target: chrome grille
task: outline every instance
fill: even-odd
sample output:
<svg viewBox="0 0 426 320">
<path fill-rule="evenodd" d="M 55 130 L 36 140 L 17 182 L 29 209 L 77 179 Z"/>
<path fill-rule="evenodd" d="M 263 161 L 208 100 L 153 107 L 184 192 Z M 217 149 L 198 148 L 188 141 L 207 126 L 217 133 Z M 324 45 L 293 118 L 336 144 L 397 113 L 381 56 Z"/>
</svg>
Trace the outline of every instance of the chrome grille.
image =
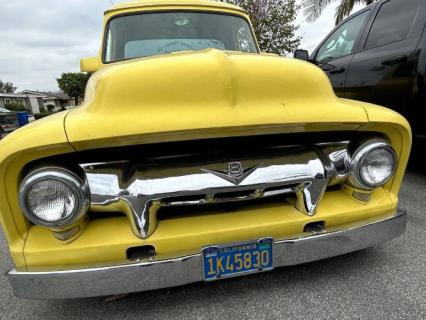
<svg viewBox="0 0 426 320">
<path fill-rule="evenodd" d="M 157 228 L 157 211 L 163 207 L 198 205 L 244 201 L 280 195 L 294 194 L 296 198 L 295 207 L 302 213 L 310 216 L 314 215 L 321 198 L 328 186 L 343 181 L 348 171 L 348 160 L 347 142 L 328 144 L 320 144 L 310 147 L 288 147 L 243 159 L 229 159 L 211 162 L 207 161 L 198 161 L 192 164 L 180 163 L 178 158 L 174 160 L 175 165 L 156 163 L 136 163 L 125 161 L 85 164 L 81 165 L 86 174 L 91 193 L 91 210 L 96 211 L 120 211 L 128 216 L 135 234 L 142 238 L 148 238 Z"/>
</svg>

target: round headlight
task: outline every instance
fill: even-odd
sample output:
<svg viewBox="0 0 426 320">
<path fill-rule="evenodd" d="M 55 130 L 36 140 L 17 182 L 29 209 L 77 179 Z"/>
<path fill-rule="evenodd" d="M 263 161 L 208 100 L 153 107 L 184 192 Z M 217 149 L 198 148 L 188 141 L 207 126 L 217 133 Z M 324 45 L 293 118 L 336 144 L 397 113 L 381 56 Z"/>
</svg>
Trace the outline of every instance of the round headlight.
<svg viewBox="0 0 426 320">
<path fill-rule="evenodd" d="M 34 171 L 27 176 L 21 184 L 19 192 L 20 204 L 24 214 L 30 221 L 38 225 L 49 227 L 60 227 L 71 224 L 82 218 L 90 206 L 90 195 L 87 183 L 74 173 L 66 169 L 60 168 L 45 168 Z"/>
<path fill-rule="evenodd" d="M 351 163 L 351 171 L 349 181 L 353 186 L 364 189 L 372 189 L 383 185 L 394 175 L 396 167 L 397 158 L 395 153 L 391 146 L 385 140 L 372 140 L 365 143 L 358 148 L 353 155 Z"/>
</svg>

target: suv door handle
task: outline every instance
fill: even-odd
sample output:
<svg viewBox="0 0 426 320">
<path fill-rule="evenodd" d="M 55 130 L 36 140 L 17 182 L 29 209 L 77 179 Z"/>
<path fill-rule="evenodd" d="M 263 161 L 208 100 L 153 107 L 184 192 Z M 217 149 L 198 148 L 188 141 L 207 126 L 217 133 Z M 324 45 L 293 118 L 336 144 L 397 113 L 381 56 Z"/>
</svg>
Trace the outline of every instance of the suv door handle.
<svg viewBox="0 0 426 320">
<path fill-rule="evenodd" d="M 381 64 L 385 66 L 389 66 L 394 65 L 400 63 L 406 62 L 408 60 L 408 56 L 406 55 L 399 55 L 401 56 L 396 56 L 382 61 Z"/>
<path fill-rule="evenodd" d="M 328 72 L 336 68 L 337 67 L 331 64 L 327 64 L 327 63 L 325 64 L 320 64 L 319 66 L 324 72 Z"/>
<path fill-rule="evenodd" d="M 343 67 L 339 67 L 341 68 L 336 68 L 329 71 L 331 75 L 332 74 L 339 74 L 344 72 L 347 70 Z"/>
<path fill-rule="evenodd" d="M 324 64 L 320 64 L 319 67 L 325 72 L 332 74 L 337 74 L 342 73 L 346 71 L 344 67 L 338 67 L 334 65 L 326 63 Z"/>
</svg>

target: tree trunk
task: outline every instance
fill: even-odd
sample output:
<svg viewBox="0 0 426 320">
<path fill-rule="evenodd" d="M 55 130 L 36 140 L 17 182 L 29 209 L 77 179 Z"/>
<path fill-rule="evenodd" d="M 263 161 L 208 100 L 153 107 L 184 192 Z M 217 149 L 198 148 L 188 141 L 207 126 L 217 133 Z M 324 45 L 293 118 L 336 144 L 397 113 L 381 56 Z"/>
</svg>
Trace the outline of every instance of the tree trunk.
<svg viewBox="0 0 426 320">
<path fill-rule="evenodd" d="M 75 102 L 75 106 L 78 106 L 79 102 L 79 98 L 77 95 L 75 98 L 74 96 Z"/>
</svg>

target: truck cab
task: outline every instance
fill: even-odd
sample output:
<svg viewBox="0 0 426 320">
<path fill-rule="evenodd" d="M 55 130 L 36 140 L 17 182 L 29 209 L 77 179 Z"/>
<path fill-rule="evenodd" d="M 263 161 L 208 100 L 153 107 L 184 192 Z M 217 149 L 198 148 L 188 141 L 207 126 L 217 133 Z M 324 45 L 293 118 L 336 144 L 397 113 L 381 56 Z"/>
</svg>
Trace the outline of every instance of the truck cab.
<svg viewBox="0 0 426 320">
<path fill-rule="evenodd" d="M 197 51 L 205 49 L 214 49 L 225 51 L 256 54 L 260 52 L 248 15 L 239 7 L 225 3 L 218 3 L 214 1 L 202 1 L 202 9 L 194 10 L 201 3 L 197 1 L 187 1 L 183 4 L 170 7 L 170 11 L 157 10 L 171 4 L 166 0 L 140 1 L 118 4 L 105 12 L 104 25 L 101 48 L 98 56 L 81 60 L 81 71 L 93 72 L 119 62 L 173 53 Z M 122 13 L 126 8 L 128 12 Z"/>
</svg>

